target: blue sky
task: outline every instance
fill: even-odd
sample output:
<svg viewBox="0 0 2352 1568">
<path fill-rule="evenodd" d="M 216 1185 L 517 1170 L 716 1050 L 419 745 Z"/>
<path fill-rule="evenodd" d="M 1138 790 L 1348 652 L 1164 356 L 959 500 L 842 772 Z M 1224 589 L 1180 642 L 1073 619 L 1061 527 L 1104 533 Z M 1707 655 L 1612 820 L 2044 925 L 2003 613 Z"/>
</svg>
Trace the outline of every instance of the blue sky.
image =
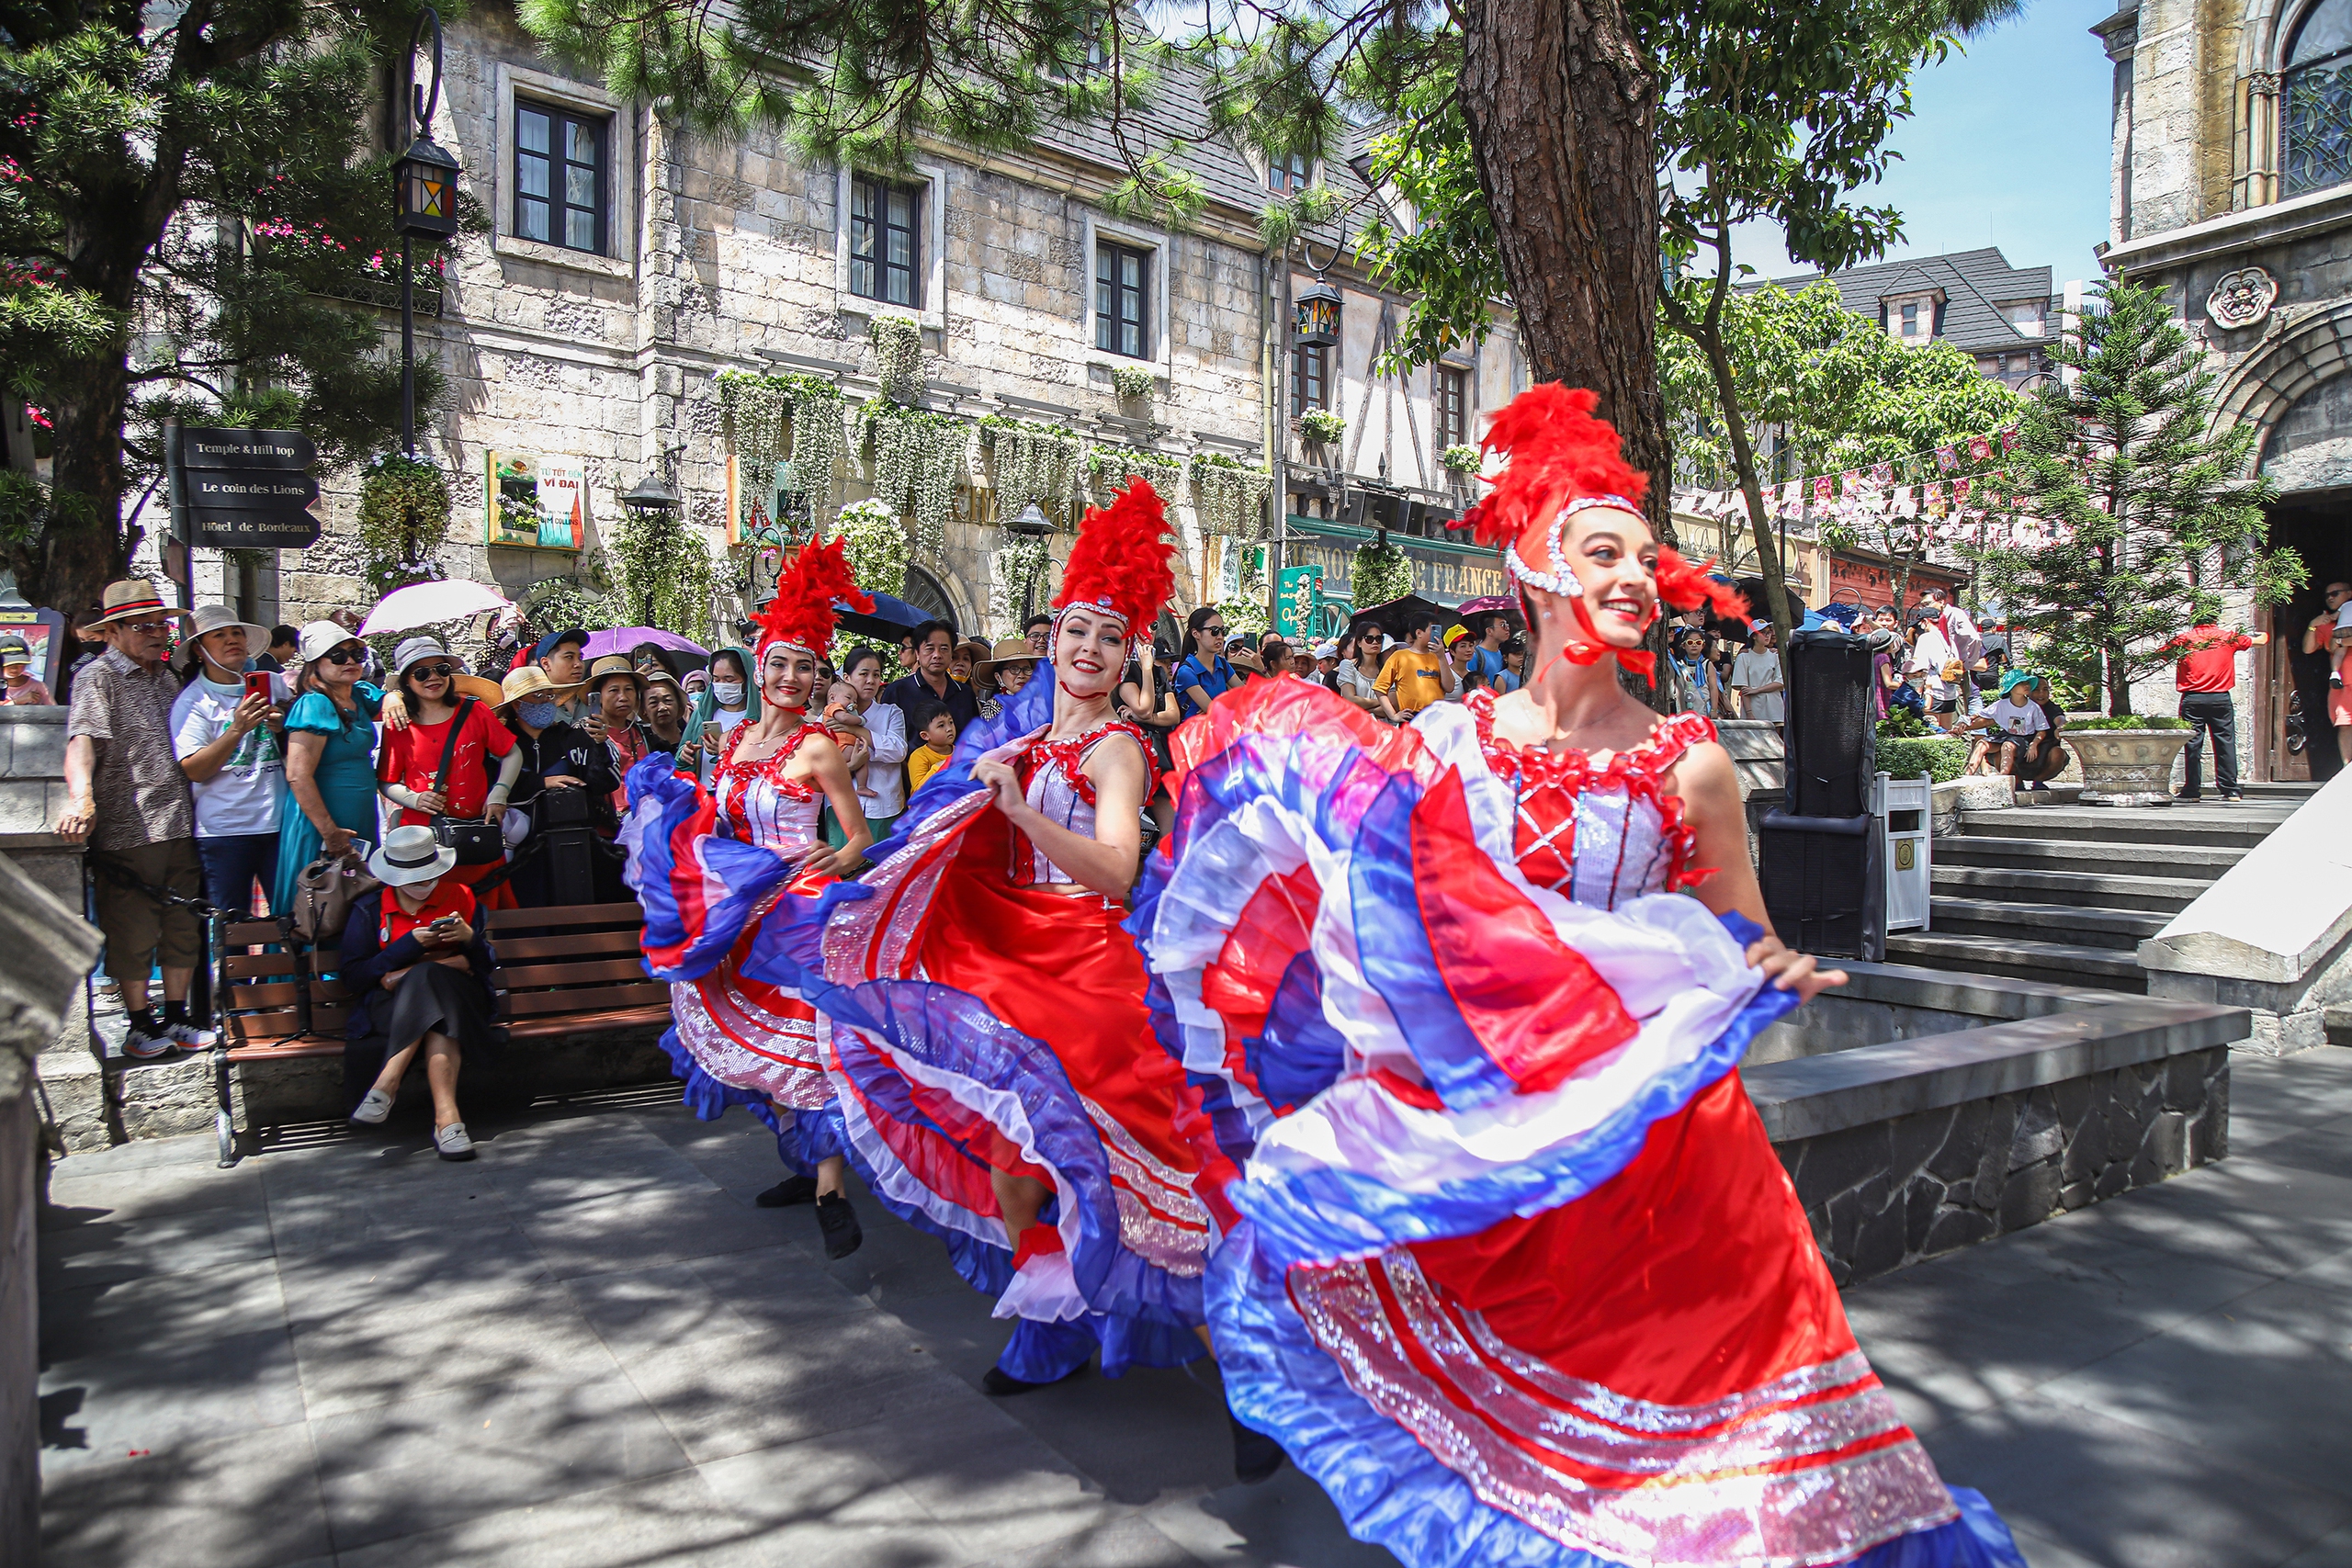
<svg viewBox="0 0 2352 1568">
<path fill-rule="evenodd" d="M 1902 211 L 1906 238 L 1888 258 L 1999 246 L 2013 265 L 2051 265 L 2054 283 L 2098 276 L 2091 247 L 2108 236 L 2111 67 L 2089 27 L 2114 10 L 2110 0 L 2032 0 L 2025 15 L 1914 78 L 1914 117 L 1898 127 L 1890 144 L 1904 155 L 1867 199 Z M 1738 258 L 1769 276 L 1792 271 L 1774 231 L 1741 235 Z"/>
</svg>

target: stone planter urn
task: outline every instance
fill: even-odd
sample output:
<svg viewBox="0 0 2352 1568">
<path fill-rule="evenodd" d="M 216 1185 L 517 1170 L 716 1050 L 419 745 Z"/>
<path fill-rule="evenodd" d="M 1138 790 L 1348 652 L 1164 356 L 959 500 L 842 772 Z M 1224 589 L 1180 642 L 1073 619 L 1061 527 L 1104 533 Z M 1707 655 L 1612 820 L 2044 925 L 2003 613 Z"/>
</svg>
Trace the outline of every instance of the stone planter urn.
<svg viewBox="0 0 2352 1568">
<path fill-rule="evenodd" d="M 2069 728 L 2061 734 L 2080 762 L 2083 778 L 2082 805 L 2136 807 L 2169 805 L 2172 801 L 2171 780 L 2173 765 L 2193 732 L 2187 729 L 2123 729 L 2079 730 Z"/>
</svg>

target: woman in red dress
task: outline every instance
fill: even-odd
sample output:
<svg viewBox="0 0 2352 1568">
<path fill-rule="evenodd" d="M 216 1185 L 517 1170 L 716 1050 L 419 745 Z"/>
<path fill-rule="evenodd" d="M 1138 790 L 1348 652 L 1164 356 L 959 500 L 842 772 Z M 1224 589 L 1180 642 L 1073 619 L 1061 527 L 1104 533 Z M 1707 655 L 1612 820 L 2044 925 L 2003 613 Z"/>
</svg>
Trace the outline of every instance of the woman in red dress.
<svg viewBox="0 0 2352 1568">
<path fill-rule="evenodd" d="M 1090 511 L 1065 570 L 1047 670 L 960 738 L 955 757 L 918 791 L 875 871 L 829 894 L 820 949 L 797 962 L 823 970 L 808 993 L 831 1021 L 833 1067 L 849 1131 L 885 1203 L 944 1237 L 963 1275 L 1022 1321 L 986 1385 L 997 1394 L 1016 1393 L 1076 1372 L 1101 1348 L 1104 1372 L 1196 1359 L 1207 1219 L 1193 1190 L 1195 1096 L 1158 1044 L 1144 1006 L 1145 976 L 1122 923 L 1139 858 L 1140 812 L 1154 782 L 1144 739 L 1111 705 L 1133 638 L 1146 635 L 1172 585 L 1161 503 L 1139 478 L 1105 511 Z M 763 950 L 749 970 L 787 979 L 803 972 Z"/>
<path fill-rule="evenodd" d="M 497 828 L 505 812 L 509 795 L 523 761 L 513 736 L 491 705 L 458 692 L 458 663 L 435 638 L 416 636 L 402 642 L 395 652 L 394 680 L 406 723 L 387 727 L 378 761 L 379 792 L 401 808 L 397 825 L 429 826 L 435 815 L 480 820 Z M 503 856 L 453 866 L 448 879 L 470 886 L 506 864 Z M 494 910 L 515 908 L 514 896 L 503 877 L 481 899 L 482 908 Z M 495 782 L 488 773 L 490 758 L 499 759 Z M 455 746 L 449 744 L 452 725 L 458 732 Z"/>
<path fill-rule="evenodd" d="M 1618 685 L 1661 610 L 1725 595 L 1653 538 L 1612 429 L 1590 418 L 1593 395 L 1548 386 L 1527 392 L 1497 418 L 1486 446 L 1510 463 L 1474 520 L 1519 585 L 1534 652 L 1525 689 L 1436 705 L 1392 730 L 1314 684 L 1273 682 L 1227 696 L 1177 736 L 1178 823 L 1148 866 L 1134 915 L 1167 1045 L 1204 1087 L 1215 1137 L 1199 1160 L 1220 1240 L 1210 1269 L 1210 1319 L 1229 1402 L 1328 1489 L 1353 1531 L 1418 1568 L 1692 1568 L 2022 1564 L 1983 1498 L 1947 1489 L 1858 1350 L 1825 1264 L 1735 1068 L 1756 1031 L 1841 978 L 1772 936 L 1750 864 L 1734 768 L 1702 716 L 1658 716 Z"/>
</svg>

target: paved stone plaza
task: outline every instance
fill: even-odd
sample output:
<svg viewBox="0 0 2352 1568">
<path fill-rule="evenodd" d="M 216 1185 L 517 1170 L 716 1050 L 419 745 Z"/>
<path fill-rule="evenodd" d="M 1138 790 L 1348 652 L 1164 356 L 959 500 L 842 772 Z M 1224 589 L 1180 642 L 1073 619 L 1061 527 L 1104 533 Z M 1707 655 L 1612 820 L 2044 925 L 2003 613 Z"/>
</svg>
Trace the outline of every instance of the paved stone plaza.
<svg viewBox="0 0 2352 1568">
<path fill-rule="evenodd" d="M 1214 1373 L 1094 1377 L 1001 1404 L 977 1391 L 1006 1330 L 949 1270 L 937 1246 L 862 1201 L 868 1243 L 845 1264 L 822 1263 L 809 1211 L 760 1212 L 749 1200 L 777 1175 L 772 1139 L 742 1113 L 700 1124 L 662 1093 L 475 1126 L 483 1158 L 469 1167 L 433 1159 L 420 1126 L 282 1147 L 217 1171 L 209 1138 L 132 1145 L 57 1166 L 41 1241 L 47 1568 L 167 1564 L 220 1568 L 678 1564 L 942 1568 L 954 1564 L 1348 1566 L 1390 1560 L 1347 1539 L 1320 1492 L 1290 1471 L 1263 1489 L 1236 1487 Z M 1986 1491 L 2018 1530 L 2034 1568 L 2222 1568 L 2352 1563 L 2352 1050 L 2238 1065 L 2231 1159 L 2001 1241 L 1858 1287 L 1847 1298 L 1863 1344 L 1949 1477 Z"/>
</svg>

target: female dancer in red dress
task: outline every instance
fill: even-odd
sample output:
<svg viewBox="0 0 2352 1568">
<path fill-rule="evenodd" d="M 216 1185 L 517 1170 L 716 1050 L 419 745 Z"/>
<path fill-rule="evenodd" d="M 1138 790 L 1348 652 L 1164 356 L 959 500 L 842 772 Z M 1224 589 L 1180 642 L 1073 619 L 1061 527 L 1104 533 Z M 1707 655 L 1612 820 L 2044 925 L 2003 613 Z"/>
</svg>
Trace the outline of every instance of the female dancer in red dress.
<svg viewBox="0 0 2352 1568">
<path fill-rule="evenodd" d="M 1064 573 L 1047 672 L 960 739 L 956 756 L 917 793 L 876 870 L 828 894 L 820 960 L 761 950 L 750 970 L 801 984 L 831 1021 L 834 1071 L 850 1134 L 883 1201 L 945 1236 L 961 1272 L 1022 1322 L 986 1386 L 1011 1394 L 1075 1372 L 1101 1347 L 1105 1372 L 1197 1359 L 1207 1219 L 1193 1190 L 1195 1096 L 1157 1043 L 1144 1004 L 1145 976 L 1122 923 L 1139 858 L 1140 811 L 1153 783 L 1142 736 L 1114 715 L 1111 701 L 1133 638 L 1148 632 L 1171 586 L 1162 505 L 1147 483 L 1135 479 L 1109 510 L 1089 512 Z"/>
<path fill-rule="evenodd" d="M 1272 682 L 1227 696 L 1177 736 L 1178 822 L 1148 869 L 1135 915 L 1168 1045 L 1206 1089 L 1216 1134 L 1200 1185 L 1221 1230 L 1209 1277 L 1210 1319 L 1229 1401 L 1329 1490 L 1353 1531 L 1417 1567 L 1701 1568 L 2020 1563 L 1984 1499 L 1946 1488 L 1859 1351 L 1802 1211 L 1735 1069 L 1755 1031 L 1841 978 L 1772 936 L 1750 865 L 1734 769 L 1703 716 L 1662 719 L 1619 687 L 1663 601 L 1689 607 L 1722 592 L 1654 540 L 1611 429 L 1591 418 L 1592 394 L 1544 386 L 1513 401 L 1487 440 L 1510 464 L 1475 520 L 1520 586 L 1538 671 L 1521 692 L 1437 705 L 1393 730 L 1311 683 Z"/>
<path fill-rule="evenodd" d="M 786 923 L 842 870 L 857 866 L 870 840 L 843 757 L 831 730 L 806 716 L 819 659 L 831 641 L 837 598 L 871 608 L 851 578 L 840 541 L 808 545 L 783 573 L 752 659 L 762 716 L 730 731 L 707 793 L 667 754 L 648 757 L 627 776 L 632 811 L 621 835 L 628 854 L 626 874 L 647 910 L 646 966 L 656 978 L 671 982 L 674 1024 L 662 1039 L 697 1114 L 715 1118 L 729 1104 L 747 1104 L 779 1132 L 780 1149 L 797 1173 L 760 1196 L 763 1207 L 813 1201 L 828 1257 L 840 1259 L 856 1249 L 863 1235 L 842 1188 L 847 1145 L 823 1059 L 824 1021 L 798 989 L 747 975 L 743 964 L 763 929 Z M 840 847 L 828 847 L 818 826 L 823 803 L 830 803 L 846 835 Z"/>
</svg>

